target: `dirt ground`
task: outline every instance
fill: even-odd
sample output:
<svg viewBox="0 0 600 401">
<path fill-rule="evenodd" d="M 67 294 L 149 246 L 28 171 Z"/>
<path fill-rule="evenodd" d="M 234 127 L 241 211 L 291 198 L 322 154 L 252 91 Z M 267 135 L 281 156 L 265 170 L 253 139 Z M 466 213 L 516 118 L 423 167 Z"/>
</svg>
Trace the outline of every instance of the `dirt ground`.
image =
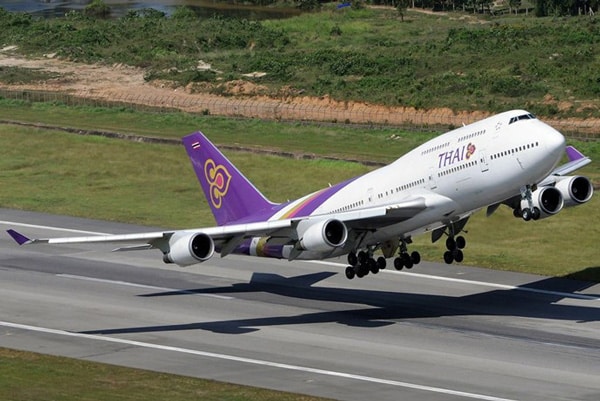
<svg viewBox="0 0 600 401">
<path fill-rule="evenodd" d="M 144 80 L 144 70 L 122 64 L 109 66 L 96 64 L 91 65 L 65 61 L 51 55 L 41 58 L 28 58 L 15 54 L 12 48 L 0 49 L 0 67 L 18 67 L 58 73 L 59 77 L 36 83 L 18 84 L 7 84 L 0 82 L 0 88 L 7 90 L 30 90 L 67 93 L 74 96 L 111 101 L 117 101 L 157 107 L 170 107 L 197 113 L 209 113 L 213 115 L 238 116 L 272 119 L 326 121 L 399 125 L 408 124 L 422 126 L 449 125 L 460 126 L 486 117 L 489 113 L 478 111 L 455 112 L 449 109 L 418 110 L 408 107 L 388 107 L 358 102 L 340 102 L 326 97 L 309 97 L 300 95 L 284 88 L 277 97 L 265 97 L 263 88 L 249 81 L 240 80 L 227 83 L 225 91 L 228 96 L 219 96 L 208 93 L 209 88 L 200 86 L 176 87 L 164 82 L 149 83 Z M 600 130 L 600 119 L 582 121 L 575 119 L 545 120 L 560 130 L 566 128 L 597 134 Z"/>
</svg>

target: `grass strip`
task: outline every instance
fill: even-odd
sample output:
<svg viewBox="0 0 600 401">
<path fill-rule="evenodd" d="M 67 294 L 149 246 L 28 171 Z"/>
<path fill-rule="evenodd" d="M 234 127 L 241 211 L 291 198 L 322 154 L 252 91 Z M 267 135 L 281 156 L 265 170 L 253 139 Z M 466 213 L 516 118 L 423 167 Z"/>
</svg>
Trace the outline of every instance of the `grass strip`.
<svg viewBox="0 0 600 401">
<path fill-rule="evenodd" d="M 235 119 L 212 116 L 200 116 L 183 113 L 162 113 L 140 112 L 122 108 L 75 107 L 46 103 L 33 103 L 0 99 L 0 120 L 7 120 L 40 123 L 72 128 L 108 131 L 164 138 L 179 139 L 186 134 L 200 130 L 209 136 L 215 143 L 267 149 L 285 152 L 295 152 L 368 161 L 390 162 L 426 140 L 436 136 L 434 132 L 408 132 L 392 128 L 380 128 L 376 129 L 359 126 L 330 125 L 298 123 L 284 123 L 251 119 Z"/>
<path fill-rule="evenodd" d="M 242 401 L 246 400 L 281 401 L 316 401 L 325 399 L 276 391 L 267 390 L 188 377 L 117 366 L 62 357 L 51 356 L 28 352 L 0 348 L 0 399 L 7 401 L 40 401 L 44 400 L 79 401 L 91 400 L 96 401 L 142 401 L 165 400 Z"/>
</svg>

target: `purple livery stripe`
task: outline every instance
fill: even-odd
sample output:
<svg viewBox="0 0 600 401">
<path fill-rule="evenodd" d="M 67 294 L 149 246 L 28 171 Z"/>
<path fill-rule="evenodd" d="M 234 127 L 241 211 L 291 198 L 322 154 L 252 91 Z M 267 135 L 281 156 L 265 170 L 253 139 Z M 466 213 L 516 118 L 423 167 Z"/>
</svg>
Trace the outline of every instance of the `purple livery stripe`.
<svg viewBox="0 0 600 401">
<path fill-rule="evenodd" d="M 349 180 L 321 190 L 311 195 L 291 208 L 282 215 L 279 219 L 284 219 L 308 216 L 326 201 L 343 188 L 355 180 L 355 178 Z"/>
</svg>

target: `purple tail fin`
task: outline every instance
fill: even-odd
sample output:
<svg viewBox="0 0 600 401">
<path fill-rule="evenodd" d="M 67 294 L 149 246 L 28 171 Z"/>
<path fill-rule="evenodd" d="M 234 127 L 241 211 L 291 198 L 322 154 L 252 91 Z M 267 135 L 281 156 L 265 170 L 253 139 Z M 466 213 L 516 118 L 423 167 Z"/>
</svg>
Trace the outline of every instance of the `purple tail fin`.
<svg viewBox="0 0 600 401">
<path fill-rule="evenodd" d="M 191 161 L 195 172 L 218 225 L 223 225 L 245 219 L 251 215 L 271 208 L 275 205 L 267 200 L 243 174 L 199 131 L 183 138 L 183 143 Z"/>
</svg>

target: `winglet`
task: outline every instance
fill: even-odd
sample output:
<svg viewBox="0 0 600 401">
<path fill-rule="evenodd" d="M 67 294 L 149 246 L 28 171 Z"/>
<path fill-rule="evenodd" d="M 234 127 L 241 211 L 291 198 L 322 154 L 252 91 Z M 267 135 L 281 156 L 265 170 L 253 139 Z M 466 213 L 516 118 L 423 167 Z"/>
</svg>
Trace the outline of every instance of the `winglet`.
<svg viewBox="0 0 600 401">
<path fill-rule="evenodd" d="M 567 146 L 566 149 L 566 153 L 569 160 L 570 161 L 574 161 L 586 158 L 586 156 L 584 155 L 574 147 L 572 146 Z"/>
<path fill-rule="evenodd" d="M 16 231 L 12 229 L 8 229 L 7 232 L 19 245 L 23 245 L 28 244 L 32 242 L 32 240 Z"/>
</svg>

